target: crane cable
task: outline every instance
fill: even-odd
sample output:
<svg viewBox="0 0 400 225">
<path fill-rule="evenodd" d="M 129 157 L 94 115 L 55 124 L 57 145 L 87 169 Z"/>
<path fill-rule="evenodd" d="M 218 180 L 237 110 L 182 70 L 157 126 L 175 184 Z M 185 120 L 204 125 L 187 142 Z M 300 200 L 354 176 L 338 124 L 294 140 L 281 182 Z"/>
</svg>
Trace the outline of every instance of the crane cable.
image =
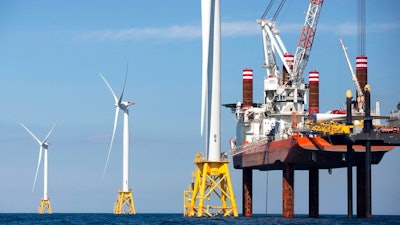
<svg viewBox="0 0 400 225">
<path fill-rule="evenodd" d="M 279 6 L 278 7 L 278 8 L 275 13 L 273 17 L 273 21 L 275 21 L 279 14 L 283 6 L 286 1 L 287 0 L 282 0 Z"/>
<path fill-rule="evenodd" d="M 262 20 L 263 18 L 263 21 L 266 17 L 273 4 L 275 0 L 271 0 L 268 5 L 266 9 L 261 17 Z"/>
<path fill-rule="evenodd" d="M 265 20 L 264 19 L 268 16 L 267 15 L 271 9 L 275 1 L 276 0 L 271 0 L 267 6 L 266 10 L 264 12 L 261 17 L 261 19 Z M 286 1 L 287 0 L 281 0 L 281 1 L 276 11 L 275 12 L 274 16 L 272 17 L 272 21 L 275 21 L 279 14 L 282 8 Z"/>
<path fill-rule="evenodd" d="M 366 40 L 366 4 L 365 0 L 358 0 L 357 3 L 357 9 L 358 21 L 357 26 L 358 36 L 357 34 L 358 42 L 358 54 L 360 55 L 364 55 L 366 54 L 365 50 Z"/>
</svg>

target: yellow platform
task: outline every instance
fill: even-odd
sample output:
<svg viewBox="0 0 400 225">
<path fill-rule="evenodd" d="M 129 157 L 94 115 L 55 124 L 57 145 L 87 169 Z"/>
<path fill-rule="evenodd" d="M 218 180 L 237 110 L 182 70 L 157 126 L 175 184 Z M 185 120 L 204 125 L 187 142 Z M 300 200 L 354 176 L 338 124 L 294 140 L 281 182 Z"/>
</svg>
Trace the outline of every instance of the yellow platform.
<svg viewBox="0 0 400 225">
<path fill-rule="evenodd" d="M 42 199 L 40 205 L 38 209 L 38 213 L 41 214 L 45 214 L 45 213 L 49 214 L 53 213 L 52 212 L 50 201 L 49 199 Z"/>
<path fill-rule="evenodd" d="M 197 170 L 193 181 L 188 190 L 184 191 L 184 216 L 193 217 L 191 216 L 204 217 L 202 216 L 211 217 L 220 215 L 227 216 L 232 216 L 237 217 L 238 213 L 233 189 L 229 171 L 229 160 L 226 158 L 216 162 L 211 162 L 202 158 L 200 153 L 197 153 L 194 162 L 197 166 Z"/>
<path fill-rule="evenodd" d="M 114 214 L 136 214 L 133 198 L 132 191 L 130 190 L 127 192 L 123 192 L 120 188 L 118 196 L 117 201 L 114 205 Z"/>
</svg>

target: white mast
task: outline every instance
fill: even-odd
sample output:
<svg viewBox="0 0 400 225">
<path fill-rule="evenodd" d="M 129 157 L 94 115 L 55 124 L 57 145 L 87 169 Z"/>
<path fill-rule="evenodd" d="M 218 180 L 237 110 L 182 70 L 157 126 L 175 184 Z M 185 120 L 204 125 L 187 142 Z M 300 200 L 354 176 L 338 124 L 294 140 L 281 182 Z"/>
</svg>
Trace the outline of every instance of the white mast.
<svg viewBox="0 0 400 225">
<path fill-rule="evenodd" d="M 376 101 L 375 116 L 378 116 L 379 118 L 380 114 L 380 102 L 381 101 L 377 100 Z M 381 125 L 380 119 L 375 119 L 373 120 L 374 124 L 375 125 Z"/>
<path fill-rule="evenodd" d="M 123 137 L 123 188 L 123 192 L 128 192 L 129 190 L 129 185 L 128 187 L 129 181 L 128 182 L 129 176 L 129 113 L 128 108 L 127 108 L 123 110 L 124 112 L 124 118 Z"/>
<path fill-rule="evenodd" d="M 44 149 L 44 189 L 43 198 L 44 200 L 48 200 L 48 149 L 46 146 Z"/>
<path fill-rule="evenodd" d="M 220 154 L 221 150 L 220 141 L 220 126 L 220 75 L 221 70 L 220 65 L 220 7 L 219 0 L 206 0 L 202 2 L 202 31 L 203 35 L 202 44 L 203 57 L 202 76 L 202 100 L 201 123 L 201 132 L 203 132 L 204 119 L 206 124 L 206 149 L 208 161 L 220 161 Z"/>
</svg>

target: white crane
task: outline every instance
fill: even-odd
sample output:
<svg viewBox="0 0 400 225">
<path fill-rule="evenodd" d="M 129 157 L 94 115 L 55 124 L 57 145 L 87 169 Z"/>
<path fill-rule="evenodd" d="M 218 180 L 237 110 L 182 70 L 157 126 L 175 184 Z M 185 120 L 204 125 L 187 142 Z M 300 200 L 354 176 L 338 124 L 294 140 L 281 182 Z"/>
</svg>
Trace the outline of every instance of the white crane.
<svg viewBox="0 0 400 225">
<path fill-rule="evenodd" d="M 363 111 L 364 101 L 364 97 L 363 92 L 352 67 L 347 53 L 347 49 L 349 48 L 345 47 L 345 46 L 341 38 L 339 40 L 342 48 L 344 52 L 350 71 L 356 90 L 357 96 L 357 101 L 358 111 L 361 112 Z"/>
<path fill-rule="evenodd" d="M 285 2 L 284 0 L 280 4 L 272 19 L 270 20 L 265 19 L 268 12 L 274 1 L 271 1 L 262 17 L 258 22 L 261 26 L 263 35 L 263 39 L 265 62 L 265 66 L 267 69 L 267 75 L 278 75 L 275 53 L 278 55 L 287 71 L 290 75 L 290 79 L 297 88 L 301 81 L 302 75 L 309 59 L 315 35 L 323 0 L 311 0 L 308 8 L 305 20 L 300 36 L 294 59 L 293 67 L 289 66 L 287 62 L 284 58 L 284 54 L 288 53 L 284 44 L 279 35 L 279 30 L 276 28 L 275 23 L 276 18 Z"/>
<path fill-rule="evenodd" d="M 276 104 L 281 104 L 275 101 L 284 96 L 293 96 L 294 109 L 300 109 L 305 101 L 305 99 L 307 88 L 302 81 L 302 74 L 306 66 L 309 59 L 315 35 L 323 0 L 311 0 L 308 9 L 304 25 L 302 29 L 295 55 L 289 54 L 284 44 L 279 35 L 279 31 L 275 25 L 275 21 L 286 0 L 281 0 L 281 1 L 273 17 L 269 20 L 265 19 L 274 2 L 275 1 L 270 2 L 266 10 L 261 18 L 258 22 L 261 26 L 262 30 L 265 62 L 264 63 L 267 70 L 267 78 L 264 82 L 264 96 L 266 107 L 269 111 L 276 107 Z M 276 54 L 280 59 L 287 72 L 288 73 L 281 77 L 276 62 Z M 275 88 L 276 84 L 280 84 L 280 88 Z M 270 80 L 267 79 L 271 76 Z"/>
<path fill-rule="evenodd" d="M 279 76 L 279 71 L 276 63 L 276 59 L 275 54 L 277 54 L 281 60 L 287 71 L 291 74 L 292 70 L 289 66 L 284 58 L 284 54 L 288 53 L 288 52 L 279 34 L 279 30 L 277 28 L 275 24 L 276 17 L 277 17 L 285 1 L 281 1 L 281 2 L 272 19 L 267 19 L 267 14 L 271 7 L 272 7 L 273 1 L 271 1 L 268 6 L 261 18 L 257 21 L 260 25 L 262 30 L 263 43 L 264 49 L 264 56 L 265 60 L 264 65 L 267 70 L 267 75 L 272 75 Z"/>
</svg>

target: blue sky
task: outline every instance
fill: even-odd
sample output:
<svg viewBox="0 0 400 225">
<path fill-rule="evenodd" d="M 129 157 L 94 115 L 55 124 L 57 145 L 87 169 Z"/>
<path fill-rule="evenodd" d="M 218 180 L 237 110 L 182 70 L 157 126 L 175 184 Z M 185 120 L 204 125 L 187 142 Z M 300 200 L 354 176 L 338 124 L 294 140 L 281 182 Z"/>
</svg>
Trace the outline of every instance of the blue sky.
<svg viewBox="0 0 400 225">
<path fill-rule="evenodd" d="M 0 99 L 3 109 L 0 113 L 0 212 L 36 212 L 43 191 L 43 176 L 40 170 L 35 191 L 31 193 L 39 147 L 19 123 L 23 123 L 42 139 L 56 120 L 58 124 L 49 140 L 52 144 L 49 149 L 49 194 L 54 212 L 112 212 L 118 189 L 122 187 L 122 117 L 118 124 L 116 137 L 107 172 L 103 180 L 101 178 L 112 133 L 114 110 L 113 98 L 98 73 L 103 73 L 117 94 L 121 92 L 127 61 L 129 68 L 124 99 L 137 102 L 130 110 L 131 151 L 130 162 L 130 186 L 133 190 L 137 213 L 182 213 L 183 191 L 190 183 L 195 152 L 204 152 L 203 140 L 200 135 L 201 51 L 201 32 L 200 1 L 169 0 L 125 1 L 16 1 L 3 0 L 0 4 Z M 324 3 L 312 52 L 306 71 L 316 69 L 320 71 L 320 112 L 343 107 L 346 89 L 355 90 L 338 38 L 343 38 L 354 66 L 357 53 L 357 1 L 331 1 Z M 268 1 L 221 0 L 222 40 L 222 103 L 231 103 L 241 100 L 241 70 L 246 67 L 254 68 L 254 100 L 261 102 L 265 70 L 261 68 L 263 57 L 260 29 L 256 21 L 263 13 Z M 381 100 L 381 114 L 388 114 L 400 100 L 398 92 L 399 77 L 397 72 L 400 30 L 399 4 L 397 0 L 367 0 L 366 54 L 369 60 L 368 74 L 372 92 L 372 101 Z M 384 156 L 380 164 L 372 166 L 372 214 L 400 214 L 399 180 L 395 172 L 400 170 L 400 149 L 396 148 Z M 326 170 L 320 170 L 320 214 L 347 214 L 345 169 L 335 169 L 330 176 Z M 288 0 L 276 22 L 288 50 L 294 53 L 309 1 Z M 295 171 L 295 214 L 308 213 L 308 176 L 306 172 Z M 281 213 L 281 171 L 268 172 L 268 213 Z M 267 173 L 254 171 L 254 213 L 265 213 Z M 222 109 L 222 147 L 225 152 L 229 149 L 228 140 L 235 136 L 235 120 L 229 109 Z M 241 213 L 241 170 L 231 170 L 238 207 Z"/>
</svg>

